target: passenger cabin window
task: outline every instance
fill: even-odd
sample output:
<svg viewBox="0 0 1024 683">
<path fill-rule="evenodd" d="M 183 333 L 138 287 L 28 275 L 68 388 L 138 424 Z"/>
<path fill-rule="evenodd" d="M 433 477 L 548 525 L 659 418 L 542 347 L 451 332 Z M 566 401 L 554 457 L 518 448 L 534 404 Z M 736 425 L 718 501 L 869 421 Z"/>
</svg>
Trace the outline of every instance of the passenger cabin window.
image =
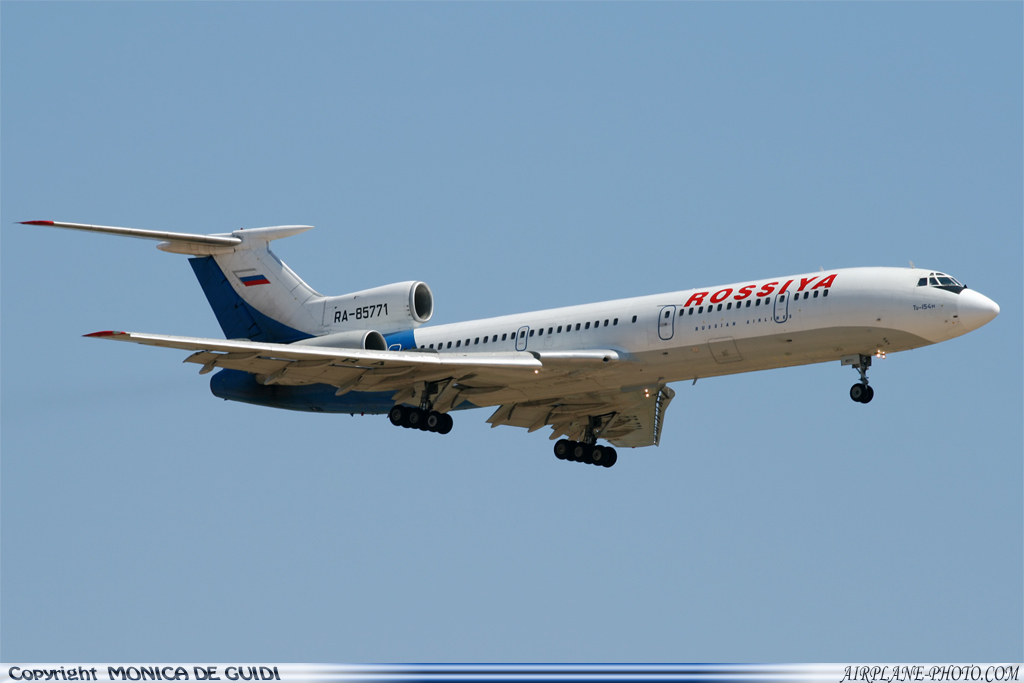
<svg viewBox="0 0 1024 683">
<path fill-rule="evenodd" d="M 590 322 L 587 322 L 585 325 L 584 329 L 590 329 Z"/>
<path fill-rule="evenodd" d="M 562 327 L 561 325 L 557 327 L 557 333 L 561 333 L 562 331 Z"/>
<path fill-rule="evenodd" d="M 823 297 L 827 297 L 829 294 L 829 290 L 827 289 L 826 288 L 823 292 Z"/>
<path fill-rule="evenodd" d="M 461 340 L 457 340 L 456 342 L 456 346 L 457 348 L 461 346 Z"/>
<path fill-rule="evenodd" d="M 453 342 L 449 341 L 447 343 L 447 348 L 452 348 L 452 343 Z"/>
<path fill-rule="evenodd" d="M 722 311 L 723 304 L 718 304 L 717 307 L 717 311 Z"/>
<path fill-rule="evenodd" d="M 613 321 L 613 326 L 617 326 L 618 322 L 618 318 L 615 318 Z"/>
<path fill-rule="evenodd" d="M 474 339 L 474 345 L 476 345 L 480 343 L 480 339 L 479 337 Z"/>
<path fill-rule="evenodd" d="M 551 327 L 549 327 L 547 332 L 549 336 L 550 335 L 551 335 L 553 331 L 553 328 Z"/>
<path fill-rule="evenodd" d="M 483 343 L 488 343 L 489 337 L 485 336 L 484 338 L 483 336 Z"/>
<path fill-rule="evenodd" d="M 633 316 L 632 317 L 632 323 L 636 323 L 637 319 L 637 316 L 635 315 Z"/>
<path fill-rule="evenodd" d="M 533 337 L 534 335 L 535 330 L 533 329 L 532 328 L 529 332 L 529 337 Z"/>
<path fill-rule="evenodd" d="M 609 324 L 609 320 L 607 319 L 605 320 L 604 321 L 604 325 L 606 328 Z"/>
<path fill-rule="evenodd" d="M 726 307 L 726 310 L 731 310 L 732 308 L 732 302 L 729 302 Z"/>
<path fill-rule="evenodd" d="M 581 326 L 581 324 L 580 323 L 576 323 L 575 326 L 575 330 L 578 331 L 580 330 Z"/>
<path fill-rule="evenodd" d="M 503 333 L 501 339 L 503 341 L 505 341 L 507 337 L 507 333 Z"/>
<path fill-rule="evenodd" d="M 521 338 L 525 338 L 526 332 L 525 330 L 521 331 L 520 330 L 519 337 Z"/>
</svg>

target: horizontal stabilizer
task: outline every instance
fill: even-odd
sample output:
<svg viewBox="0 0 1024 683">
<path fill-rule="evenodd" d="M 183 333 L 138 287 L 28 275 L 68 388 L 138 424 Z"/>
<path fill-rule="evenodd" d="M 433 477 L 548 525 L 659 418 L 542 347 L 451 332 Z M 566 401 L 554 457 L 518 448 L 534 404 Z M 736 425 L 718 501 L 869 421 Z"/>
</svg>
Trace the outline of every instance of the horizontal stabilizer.
<svg viewBox="0 0 1024 683">
<path fill-rule="evenodd" d="M 27 221 L 20 223 L 26 225 L 38 225 L 73 229 L 139 238 L 172 241 L 180 241 L 215 246 L 230 247 L 241 243 L 240 238 L 223 235 L 203 235 L 107 226 L 49 221 Z"/>
<path fill-rule="evenodd" d="M 305 232 L 313 227 L 296 225 L 267 227 L 247 230 L 239 230 L 229 234 L 206 235 L 108 226 L 39 220 L 22 222 L 20 224 L 56 227 L 146 239 L 161 240 L 157 247 L 163 251 L 194 256 L 224 254 L 230 253 L 239 248 L 246 248 L 246 243 L 265 242 Z"/>
</svg>

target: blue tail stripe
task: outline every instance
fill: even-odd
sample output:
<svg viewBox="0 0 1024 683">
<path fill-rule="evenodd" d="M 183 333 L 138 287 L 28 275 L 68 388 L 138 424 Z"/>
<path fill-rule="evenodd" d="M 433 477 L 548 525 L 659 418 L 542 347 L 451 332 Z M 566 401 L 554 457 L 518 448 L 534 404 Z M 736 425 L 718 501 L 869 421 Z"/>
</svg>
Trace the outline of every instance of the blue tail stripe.
<svg viewBox="0 0 1024 683">
<path fill-rule="evenodd" d="M 230 339 L 246 338 L 252 341 L 272 343 L 289 343 L 313 336 L 283 324 L 265 315 L 245 302 L 236 292 L 212 256 L 189 258 L 190 263 L 226 337 Z"/>
</svg>

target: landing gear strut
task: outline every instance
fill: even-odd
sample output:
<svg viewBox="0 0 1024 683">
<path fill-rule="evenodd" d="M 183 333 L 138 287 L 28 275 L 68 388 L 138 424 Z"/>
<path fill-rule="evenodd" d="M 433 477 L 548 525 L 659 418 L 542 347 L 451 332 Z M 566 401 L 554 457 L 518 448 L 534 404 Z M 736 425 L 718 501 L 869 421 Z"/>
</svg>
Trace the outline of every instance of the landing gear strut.
<svg viewBox="0 0 1024 683">
<path fill-rule="evenodd" d="M 611 447 L 603 447 L 596 444 L 597 438 L 601 430 L 602 422 L 600 417 L 591 417 L 582 442 L 559 439 L 554 446 L 554 453 L 558 459 L 602 466 L 608 468 L 612 467 L 617 462 L 617 451 Z"/>
<path fill-rule="evenodd" d="M 872 356 L 861 355 L 842 358 L 842 365 L 852 365 L 855 369 L 859 371 L 861 379 L 859 383 L 853 385 L 850 390 L 850 398 L 856 402 L 867 404 L 872 400 L 874 393 L 873 389 L 868 385 L 867 368 L 871 366 Z"/>
</svg>

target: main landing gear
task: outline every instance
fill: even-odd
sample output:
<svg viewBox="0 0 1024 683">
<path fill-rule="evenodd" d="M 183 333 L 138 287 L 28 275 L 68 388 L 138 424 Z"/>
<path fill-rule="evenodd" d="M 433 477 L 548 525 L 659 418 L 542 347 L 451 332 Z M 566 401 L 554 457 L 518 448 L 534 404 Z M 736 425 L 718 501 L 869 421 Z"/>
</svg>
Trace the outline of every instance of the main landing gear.
<svg viewBox="0 0 1024 683">
<path fill-rule="evenodd" d="M 613 448 L 562 439 L 556 442 L 554 449 L 555 456 L 560 459 L 602 466 L 608 468 L 612 467 L 617 462 L 617 451 Z"/>
<path fill-rule="evenodd" d="M 856 402 L 866 404 L 872 400 L 874 393 L 873 389 L 868 385 L 867 368 L 870 367 L 872 359 L 871 356 L 861 355 L 843 359 L 843 365 L 851 365 L 860 372 L 861 381 L 850 388 L 850 398 Z"/>
<path fill-rule="evenodd" d="M 588 418 L 588 425 L 585 429 L 582 442 L 559 439 L 554 446 L 554 453 L 558 459 L 586 463 L 610 468 L 617 462 L 617 451 L 611 447 L 603 447 L 596 444 L 597 440 L 610 419 L 613 416 L 592 416 Z"/>
<path fill-rule="evenodd" d="M 453 417 L 445 413 L 402 405 L 396 405 L 389 411 L 388 418 L 393 425 L 398 426 L 443 434 L 449 433 L 453 426 Z"/>
</svg>

